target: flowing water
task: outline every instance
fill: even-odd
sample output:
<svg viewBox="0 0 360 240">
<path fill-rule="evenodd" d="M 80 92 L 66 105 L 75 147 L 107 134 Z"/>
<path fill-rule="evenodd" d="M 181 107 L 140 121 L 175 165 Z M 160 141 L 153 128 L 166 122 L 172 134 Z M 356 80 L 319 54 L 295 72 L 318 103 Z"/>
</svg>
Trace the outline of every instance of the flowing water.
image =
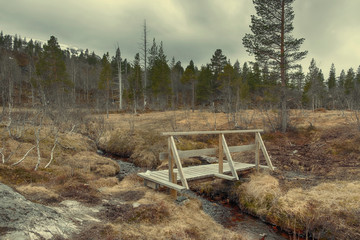
<svg viewBox="0 0 360 240">
<path fill-rule="evenodd" d="M 216 201 L 202 197 L 191 191 L 187 191 L 184 195 L 188 197 L 199 199 L 202 203 L 202 207 L 205 213 L 209 215 L 216 221 L 225 227 L 231 230 L 239 233 L 246 239 L 252 239 L 256 240 L 260 239 L 269 240 L 281 240 L 290 239 L 287 234 L 278 230 L 277 227 L 265 223 L 259 219 L 242 212 L 236 205 L 229 204 L 227 201 Z M 121 180 L 128 174 L 135 173 L 141 170 L 141 169 L 126 161 L 119 159 L 114 159 L 120 166 L 121 170 L 117 177 Z M 187 198 L 179 198 L 179 204 Z M 104 155 L 101 151 L 98 153 Z"/>
</svg>

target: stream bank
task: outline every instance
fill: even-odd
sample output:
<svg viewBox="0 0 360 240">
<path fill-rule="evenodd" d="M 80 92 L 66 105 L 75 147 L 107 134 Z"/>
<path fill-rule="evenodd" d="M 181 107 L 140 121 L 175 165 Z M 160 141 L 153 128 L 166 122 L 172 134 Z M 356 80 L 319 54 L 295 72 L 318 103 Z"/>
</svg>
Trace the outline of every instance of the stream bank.
<svg viewBox="0 0 360 240">
<path fill-rule="evenodd" d="M 257 218 L 251 216 L 243 212 L 234 204 L 229 203 L 229 201 L 222 201 L 218 199 L 212 199 L 193 191 L 187 191 L 182 198 L 179 198 L 179 205 L 188 198 L 198 199 L 201 202 L 203 211 L 224 227 L 235 232 L 239 233 L 247 239 L 284 240 L 289 239 L 286 233 L 281 232 L 277 228 L 266 223 Z M 110 157 L 119 164 L 121 169 L 119 174 L 117 176 L 120 181 L 127 175 L 138 172 L 144 169 L 137 167 L 132 163 L 125 161 L 127 159 L 122 159 L 115 156 Z"/>
</svg>

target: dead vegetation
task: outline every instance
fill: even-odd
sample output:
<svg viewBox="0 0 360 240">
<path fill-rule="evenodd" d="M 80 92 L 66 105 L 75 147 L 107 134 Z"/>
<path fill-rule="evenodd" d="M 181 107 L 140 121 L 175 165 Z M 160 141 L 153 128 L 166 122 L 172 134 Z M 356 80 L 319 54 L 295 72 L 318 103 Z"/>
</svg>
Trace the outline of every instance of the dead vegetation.
<svg viewBox="0 0 360 240">
<path fill-rule="evenodd" d="M 293 188 L 287 191 L 282 190 L 277 179 L 267 174 L 256 174 L 251 176 L 251 181 L 243 184 L 236 189 L 239 201 L 239 205 L 245 210 L 266 220 L 295 233 L 304 235 L 308 238 L 310 234 L 317 239 L 325 239 L 334 237 L 338 239 L 358 239 L 360 236 L 360 219 L 359 215 L 360 207 L 360 182 L 346 182 L 342 181 L 338 182 L 321 183 L 318 185 L 307 189 L 299 188 Z"/>
<path fill-rule="evenodd" d="M 126 177 L 121 183 L 114 177 L 119 171 L 119 167 L 114 161 L 96 154 L 96 147 L 100 147 L 107 152 L 128 158 L 138 166 L 147 168 L 166 167 L 166 160 L 162 163 L 158 159 L 159 153 L 167 150 L 167 140 L 159 134 L 166 131 L 214 130 L 215 124 L 214 113 L 202 112 L 176 111 L 159 113 L 152 112 L 138 115 L 122 114 L 110 114 L 110 118 L 106 120 L 99 116 L 82 120 L 76 123 L 69 121 L 57 129 L 53 128 L 51 119 L 45 118 L 38 136 L 40 156 L 41 160 L 37 172 L 33 169 L 38 162 L 37 141 L 36 132 L 39 126 L 28 124 L 15 126 L 13 120 L 10 137 L 7 124 L 0 125 L 0 158 L 4 164 L 0 164 L 0 181 L 15 187 L 30 200 L 45 204 L 56 204 L 66 199 L 73 199 L 89 205 L 102 205 L 105 209 L 102 213 L 103 223 L 90 226 L 73 239 L 83 239 L 94 238 L 101 239 L 158 239 L 158 235 L 168 239 L 220 239 L 227 235 L 229 239 L 242 239 L 238 235 L 213 222 L 211 218 L 203 213 L 198 202 L 193 200 L 182 206 L 176 205 L 166 194 L 156 193 L 141 186 L 141 180 L 133 175 Z M 273 118 L 277 112 L 250 110 L 236 116 L 237 128 L 265 128 L 263 138 L 277 171 L 272 175 L 254 175 L 249 182 L 240 184 L 236 189 L 239 204 L 243 209 L 291 231 L 318 238 L 337 237 L 344 239 L 352 239 L 359 238 L 359 180 L 360 172 L 359 150 L 360 136 L 352 117 L 352 112 L 330 111 L 323 110 L 314 112 L 298 110 L 293 112 L 291 121 L 292 131 L 285 134 L 271 131 Z M 199 136 L 176 139 L 178 148 L 183 150 L 217 146 L 217 136 Z M 226 135 L 228 145 L 249 144 L 253 142 L 253 135 Z M 216 112 L 216 129 L 232 129 L 236 126 L 230 121 L 226 114 Z M 235 156 L 233 159 L 253 162 L 253 152 Z M 199 159 L 184 159 L 184 165 L 199 164 Z M 110 200 L 115 198 L 122 202 L 121 205 Z M 210 185 L 204 191 L 210 192 L 214 190 Z M 11 165 L 24 158 L 17 166 Z M 52 156 L 52 163 L 45 168 Z"/>
</svg>

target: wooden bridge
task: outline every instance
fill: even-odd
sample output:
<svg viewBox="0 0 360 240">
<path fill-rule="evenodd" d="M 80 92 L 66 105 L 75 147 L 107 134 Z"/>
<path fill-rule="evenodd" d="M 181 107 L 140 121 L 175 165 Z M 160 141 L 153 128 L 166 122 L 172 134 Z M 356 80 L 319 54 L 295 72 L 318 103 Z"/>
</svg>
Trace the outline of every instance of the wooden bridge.
<svg viewBox="0 0 360 240">
<path fill-rule="evenodd" d="M 238 172 L 250 169 L 269 168 L 270 170 L 274 170 L 272 163 L 260 134 L 264 130 L 258 129 L 253 130 L 235 130 L 213 131 L 176 132 L 166 132 L 161 134 L 164 136 L 168 136 L 168 152 L 160 154 L 160 159 L 164 159 L 168 158 L 169 162 L 169 170 L 152 171 L 148 171 L 144 173 L 138 173 L 138 176 L 144 178 L 144 184 L 150 187 L 157 188 L 160 186 L 165 186 L 173 190 L 172 194 L 176 196 L 176 191 L 180 192 L 189 189 L 188 181 L 211 177 L 215 177 L 233 181 L 238 179 Z M 210 148 L 184 151 L 178 150 L 175 143 L 174 136 L 200 135 L 203 134 L 215 134 L 219 136 L 219 144 L 218 148 Z M 186 167 L 182 167 L 180 158 L 186 158 L 205 155 L 216 155 L 217 152 L 219 157 L 217 164 L 211 164 Z M 224 134 L 240 134 L 243 133 L 255 133 L 255 144 L 237 146 L 228 146 Z M 242 152 L 244 151 L 254 151 L 254 164 L 235 162 L 232 160 L 231 153 L 236 152 Z M 261 149 L 266 161 L 267 165 L 260 165 L 260 149 Z M 227 161 L 224 161 L 224 153 Z M 181 185 L 177 184 L 181 181 Z"/>
</svg>

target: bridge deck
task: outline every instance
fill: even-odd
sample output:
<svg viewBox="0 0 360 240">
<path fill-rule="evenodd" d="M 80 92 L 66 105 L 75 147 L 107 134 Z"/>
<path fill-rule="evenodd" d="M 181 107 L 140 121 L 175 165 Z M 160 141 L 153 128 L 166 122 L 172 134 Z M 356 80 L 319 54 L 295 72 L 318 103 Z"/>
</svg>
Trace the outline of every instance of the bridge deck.
<svg viewBox="0 0 360 240">
<path fill-rule="evenodd" d="M 184 167 L 182 169 L 184 173 L 184 176 L 188 181 L 201 179 L 211 177 L 217 177 L 229 180 L 235 180 L 234 176 L 224 174 L 231 174 L 231 170 L 228 164 L 224 164 L 223 169 L 223 174 L 219 174 L 219 168 L 218 164 L 209 164 L 207 165 L 203 165 Z M 173 183 L 169 181 L 169 174 L 168 170 L 160 170 L 158 171 L 148 171 L 144 173 L 138 173 L 138 175 L 148 181 L 180 191 L 187 189 L 180 185 Z M 254 164 L 242 163 L 238 162 L 234 162 L 234 167 L 237 172 L 254 168 L 257 166 Z M 177 174 L 177 182 L 181 181 L 179 174 Z M 265 168 L 269 167 L 260 165 L 260 167 Z M 176 169 L 173 170 L 176 172 Z"/>
</svg>

